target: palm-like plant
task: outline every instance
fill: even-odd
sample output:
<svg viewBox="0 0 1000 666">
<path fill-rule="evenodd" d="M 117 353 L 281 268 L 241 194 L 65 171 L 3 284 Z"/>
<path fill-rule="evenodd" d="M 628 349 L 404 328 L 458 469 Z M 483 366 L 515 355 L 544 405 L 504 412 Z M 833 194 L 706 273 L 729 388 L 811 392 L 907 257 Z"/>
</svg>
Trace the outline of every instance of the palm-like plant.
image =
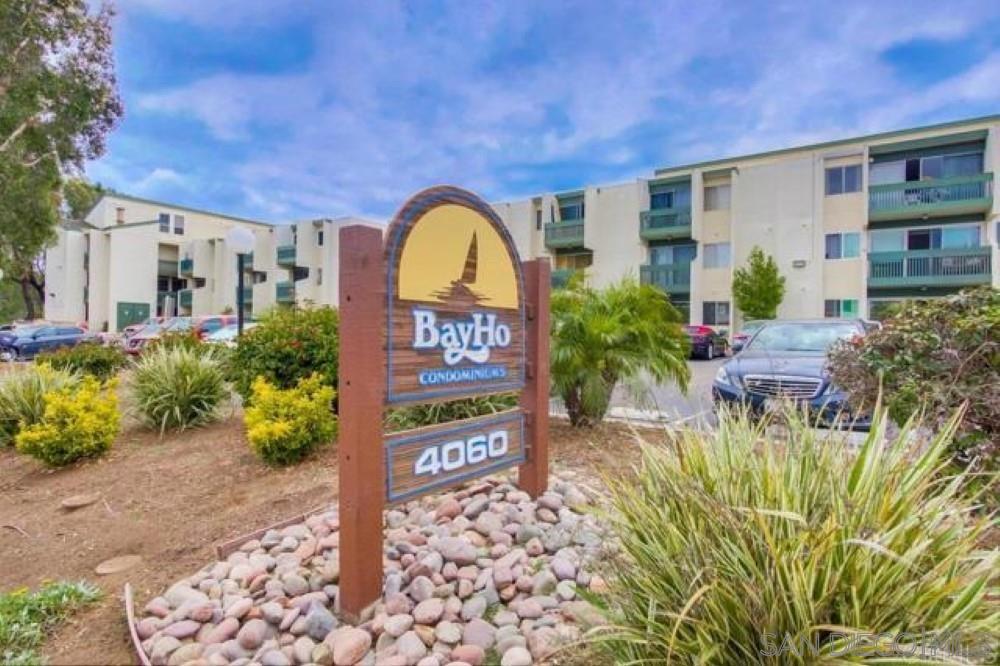
<svg viewBox="0 0 1000 666">
<path fill-rule="evenodd" d="M 553 389 L 564 401 L 572 426 L 589 426 L 601 420 L 607 411 L 613 389 L 619 382 L 637 379 L 643 372 L 656 382 L 674 380 L 686 391 L 690 374 L 686 361 L 689 351 L 689 343 L 681 327 L 681 315 L 670 303 L 667 294 L 653 286 L 640 284 L 632 278 L 626 278 L 603 289 L 595 289 L 585 285 L 578 274 L 572 278 L 566 288 L 553 291 L 551 298 L 552 325 L 551 348 L 551 373 Z"/>
</svg>

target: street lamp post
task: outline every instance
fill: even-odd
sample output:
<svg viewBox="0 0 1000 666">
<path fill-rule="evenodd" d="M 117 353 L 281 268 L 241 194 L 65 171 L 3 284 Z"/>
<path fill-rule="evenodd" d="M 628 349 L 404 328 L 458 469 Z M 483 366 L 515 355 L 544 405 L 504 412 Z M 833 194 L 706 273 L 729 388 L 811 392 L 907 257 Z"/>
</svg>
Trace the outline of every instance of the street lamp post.
<svg viewBox="0 0 1000 666">
<path fill-rule="evenodd" d="M 245 255 L 253 250 L 255 241 L 254 234 L 247 229 L 240 227 L 233 227 L 227 232 L 225 240 L 228 246 L 237 254 L 237 323 L 238 337 L 242 335 L 244 324 L 244 295 L 245 273 Z"/>
</svg>

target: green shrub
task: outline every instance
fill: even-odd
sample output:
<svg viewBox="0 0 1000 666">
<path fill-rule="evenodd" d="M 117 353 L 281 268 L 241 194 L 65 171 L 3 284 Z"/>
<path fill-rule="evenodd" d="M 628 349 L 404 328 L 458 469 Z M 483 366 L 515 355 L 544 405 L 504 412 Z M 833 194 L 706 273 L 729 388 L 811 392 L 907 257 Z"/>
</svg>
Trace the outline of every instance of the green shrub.
<svg viewBox="0 0 1000 666">
<path fill-rule="evenodd" d="M 36 363 L 46 363 L 54 368 L 91 375 L 103 381 L 107 380 L 116 375 L 120 369 L 127 364 L 128 358 L 119 347 L 102 345 L 94 343 L 84 343 L 69 347 L 64 347 L 56 350 L 44 352 L 36 357 Z"/>
<path fill-rule="evenodd" d="M 1000 468 L 1000 290 L 984 287 L 945 298 L 904 304 L 876 330 L 862 338 L 841 342 L 831 351 L 831 372 L 833 381 L 847 392 L 854 407 L 859 410 L 872 407 L 880 395 L 893 420 L 901 423 L 922 410 L 925 423 L 932 428 L 940 428 L 961 404 L 967 404 L 953 447 L 961 463 L 976 462 L 976 467 L 995 472 Z"/>
<path fill-rule="evenodd" d="M 20 589 L 0 594 L 0 663 L 11 666 L 23 666 L 42 663 L 37 651 L 55 626 L 73 612 L 100 599 L 102 594 L 97 587 L 89 583 L 46 582 L 36 591 Z"/>
<path fill-rule="evenodd" d="M 579 276 L 573 276 L 565 288 L 553 291 L 551 297 L 552 328 L 550 365 L 553 391 L 562 398 L 573 426 L 589 426 L 602 420 L 607 410 L 613 390 L 619 382 L 636 380 L 644 374 L 657 382 L 674 379 L 685 391 L 690 374 L 686 361 L 689 351 L 688 339 L 681 327 L 681 316 L 663 291 L 651 285 L 641 285 L 630 277 L 600 290 L 587 287 Z"/>
<path fill-rule="evenodd" d="M 961 491 L 969 476 L 941 477 L 958 418 L 948 422 L 931 442 L 914 441 L 915 427 L 908 426 L 892 441 L 887 439 L 884 415 L 879 414 L 861 449 L 851 454 L 836 437 L 819 433 L 790 413 L 786 441 L 768 441 L 760 427 L 724 414 L 717 432 L 686 431 L 667 447 L 645 446 L 636 476 L 611 483 L 610 527 L 622 545 L 619 556 L 610 559 L 609 596 L 604 599 L 613 629 L 598 639 L 618 663 L 802 664 L 877 661 L 871 653 L 838 660 L 831 653 L 846 646 L 830 632 L 912 633 L 915 642 L 945 641 L 953 632 L 982 648 L 997 636 L 998 600 L 989 590 L 1000 563 L 998 552 L 977 549 L 993 518 L 973 515 L 977 500 Z M 786 637 L 805 654 L 762 655 L 779 650 Z M 812 656 L 805 644 L 816 644 L 824 657 Z M 926 663 L 904 659 L 885 663 Z"/>
<path fill-rule="evenodd" d="M 448 402 L 423 404 L 397 408 L 387 411 L 385 421 L 387 430 L 394 431 L 403 430 L 495 413 L 516 407 L 518 403 L 517 394 L 501 394 L 497 395 L 471 398 Z"/>
<path fill-rule="evenodd" d="M 184 346 L 174 347 L 157 345 L 143 354 L 136 364 L 132 379 L 132 388 L 137 408 L 147 424 L 163 431 L 174 428 L 182 429 L 202 425 L 216 419 L 219 407 L 228 395 L 225 379 L 221 366 L 211 349 L 205 351 Z"/>
<path fill-rule="evenodd" d="M 78 385 L 80 378 L 78 374 L 62 370 L 56 370 L 45 364 L 27 366 L 0 377 L 0 446 L 13 445 L 15 435 L 22 426 L 29 426 L 41 421 L 45 408 L 44 397 L 46 393 Z"/>
<path fill-rule="evenodd" d="M 252 399 L 252 385 L 256 378 L 262 376 L 277 388 L 291 388 L 301 379 L 318 372 L 325 384 L 336 388 L 337 381 L 339 342 L 337 310 L 329 307 L 310 308 L 278 308 L 265 314 L 257 326 L 242 335 L 230 360 L 230 376 L 236 390 L 247 403 Z"/>
<path fill-rule="evenodd" d="M 279 389 L 261 376 L 253 384 L 251 405 L 245 411 L 245 423 L 250 446 L 261 458 L 270 464 L 285 465 L 300 461 L 317 447 L 329 442 L 337 435 L 337 419 L 332 409 L 332 402 L 335 396 L 335 390 L 323 383 L 320 375 L 314 374 L 309 377 L 299 380 L 294 388 Z"/>
<path fill-rule="evenodd" d="M 45 408 L 42 418 L 32 425 L 23 424 L 15 439 L 17 450 L 31 455 L 51 466 L 62 466 L 84 458 L 99 456 L 110 448 L 120 429 L 120 416 L 115 389 L 118 381 L 114 379 L 103 385 L 93 376 L 85 376 L 78 385 L 47 392 L 44 397 Z"/>
</svg>

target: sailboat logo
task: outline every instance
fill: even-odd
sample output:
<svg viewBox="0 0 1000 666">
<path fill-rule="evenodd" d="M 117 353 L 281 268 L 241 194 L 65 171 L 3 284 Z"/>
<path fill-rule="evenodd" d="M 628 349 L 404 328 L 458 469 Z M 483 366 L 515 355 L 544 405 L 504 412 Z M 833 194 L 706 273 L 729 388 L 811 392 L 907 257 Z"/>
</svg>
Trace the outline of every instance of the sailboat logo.
<svg viewBox="0 0 1000 666">
<path fill-rule="evenodd" d="M 469 208 L 457 205 L 442 205 L 431 210 L 414 223 L 401 250 L 398 272 L 398 295 L 400 300 L 430 303 L 461 307 L 481 307 L 507 309 L 518 309 L 518 284 L 512 256 L 504 240 L 487 219 Z"/>
</svg>

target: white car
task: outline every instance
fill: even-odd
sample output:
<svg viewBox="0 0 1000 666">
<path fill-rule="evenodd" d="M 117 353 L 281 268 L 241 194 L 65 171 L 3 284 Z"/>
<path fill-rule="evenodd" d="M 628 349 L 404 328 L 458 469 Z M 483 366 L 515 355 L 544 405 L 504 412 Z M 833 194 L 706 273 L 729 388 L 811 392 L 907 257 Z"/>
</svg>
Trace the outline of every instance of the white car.
<svg viewBox="0 0 1000 666">
<path fill-rule="evenodd" d="M 236 343 L 238 328 L 236 324 L 225 326 L 212 333 L 205 338 L 205 341 L 210 343 L 221 344 L 227 347 L 235 347 Z M 244 333 L 256 327 L 256 323 L 249 322 L 244 324 L 243 329 Z"/>
</svg>

